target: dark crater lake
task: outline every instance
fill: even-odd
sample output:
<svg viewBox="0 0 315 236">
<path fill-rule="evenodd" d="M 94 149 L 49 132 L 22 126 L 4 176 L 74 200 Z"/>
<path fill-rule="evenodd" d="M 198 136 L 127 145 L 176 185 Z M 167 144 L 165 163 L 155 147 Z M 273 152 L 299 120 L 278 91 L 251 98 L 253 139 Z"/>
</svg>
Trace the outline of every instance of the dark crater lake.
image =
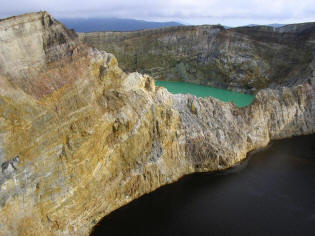
<svg viewBox="0 0 315 236">
<path fill-rule="evenodd" d="M 310 135 L 272 142 L 265 150 L 249 155 L 248 159 L 239 166 L 223 172 L 194 174 L 185 177 L 176 183 L 162 187 L 155 191 L 140 198 L 104 217 L 94 229 L 93 235 L 112 235 L 162 236 L 187 235 L 191 236 L 204 235 L 300 235 L 315 235 L 315 135 Z"/>
</svg>

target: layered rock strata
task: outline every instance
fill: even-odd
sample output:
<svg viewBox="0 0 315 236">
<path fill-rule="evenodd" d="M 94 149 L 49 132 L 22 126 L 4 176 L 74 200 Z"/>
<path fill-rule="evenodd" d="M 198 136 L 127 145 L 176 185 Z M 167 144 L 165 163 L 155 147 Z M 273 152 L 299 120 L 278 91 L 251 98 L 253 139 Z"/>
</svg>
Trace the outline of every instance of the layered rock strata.
<svg viewBox="0 0 315 236">
<path fill-rule="evenodd" d="M 40 12 L 7 19 L 0 22 L 0 52 L 4 53 L 0 62 L 0 235 L 87 235 L 101 218 L 126 203 L 165 184 L 172 183 L 184 175 L 198 171 L 212 171 L 225 169 L 234 165 L 244 159 L 249 151 L 266 146 L 270 140 L 314 133 L 312 102 L 315 94 L 309 83 L 279 90 L 266 89 L 259 92 L 251 105 L 244 108 L 238 108 L 234 104 L 222 102 L 214 98 L 199 98 L 189 95 L 172 95 L 165 88 L 156 87 L 151 77 L 137 73 L 126 74 L 118 66 L 116 58 L 111 54 L 91 48 L 79 43 L 74 32 L 69 31 L 60 23 L 44 12 Z"/>
<path fill-rule="evenodd" d="M 278 29 L 270 27 L 244 27 L 229 29 L 219 26 L 183 26 L 152 30 L 147 30 L 132 32 L 107 32 L 79 33 L 80 39 L 91 46 L 110 52 L 116 55 L 120 63 L 121 68 L 126 71 L 137 71 L 148 74 L 157 79 L 164 80 L 182 81 L 246 92 L 253 93 L 262 88 L 277 88 L 283 86 L 302 84 L 311 74 L 310 63 L 313 57 L 312 52 L 315 48 L 315 23 L 288 25 Z"/>
</svg>

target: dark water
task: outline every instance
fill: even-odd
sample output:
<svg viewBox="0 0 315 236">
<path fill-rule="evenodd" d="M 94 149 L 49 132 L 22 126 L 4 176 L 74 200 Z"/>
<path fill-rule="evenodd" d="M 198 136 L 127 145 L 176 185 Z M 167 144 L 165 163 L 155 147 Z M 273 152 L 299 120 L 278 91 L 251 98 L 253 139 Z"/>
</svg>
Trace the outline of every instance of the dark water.
<svg viewBox="0 0 315 236">
<path fill-rule="evenodd" d="M 162 236 L 187 235 L 191 236 L 202 235 L 315 235 L 315 135 L 305 136 L 274 142 L 265 150 L 254 154 L 239 167 L 226 172 L 207 174 L 196 174 L 184 177 L 179 182 L 165 186 L 152 193 L 146 195 L 119 209 L 103 219 L 95 229 L 94 235 L 135 235 Z"/>
<path fill-rule="evenodd" d="M 211 96 L 225 102 L 232 102 L 239 107 L 243 107 L 248 105 L 253 102 L 254 97 L 253 95 L 235 92 L 227 90 L 194 84 L 182 82 L 164 81 L 157 81 L 156 79 L 155 83 L 157 86 L 161 86 L 167 88 L 168 91 L 174 94 L 182 93 L 184 94 L 189 93 L 194 95 L 198 97 L 206 97 Z"/>
</svg>

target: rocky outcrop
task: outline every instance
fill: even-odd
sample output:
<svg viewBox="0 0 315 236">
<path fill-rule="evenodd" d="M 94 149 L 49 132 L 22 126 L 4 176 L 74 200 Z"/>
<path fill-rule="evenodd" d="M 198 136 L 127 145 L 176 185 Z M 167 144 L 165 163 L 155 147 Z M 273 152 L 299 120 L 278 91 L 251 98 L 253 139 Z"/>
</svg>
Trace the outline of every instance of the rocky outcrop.
<svg viewBox="0 0 315 236">
<path fill-rule="evenodd" d="M 199 98 L 189 95 L 172 95 L 164 88 L 155 86 L 153 78 L 137 73 L 126 74 L 119 68 L 115 57 L 111 54 L 88 47 L 79 43 L 74 33 L 66 29 L 45 12 L 40 12 L 8 19 L 0 22 L 1 52 L 7 51 L 8 58 L 0 62 L 0 235 L 88 235 L 92 228 L 102 217 L 128 202 L 165 184 L 172 183 L 184 175 L 198 171 L 211 171 L 224 169 L 234 165 L 246 157 L 247 152 L 267 145 L 270 140 L 306 134 L 314 133 L 312 106 L 314 95 L 312 88 L 308 83 L 291 88 L 283 88 L 279 90 L 266 89 L 257 93 L 254 103 L 244 108 L 239 108 L 230 103 L 225 103 L 213 98 Z M 27 54 L 13 58 L 14 47 L 23 52 L 29 47 L 33 48 Z M 32 65 L 39 69 L 33 70 Z"/>
<path fill-rule="evenodd" d="M 51 81 L 41 76 L 48 69 L 47 65 L 61 62 L 59 61 L 73 53 L 78 41 L 76 33 L 68 30 L 60 23 L 44 12 L 35 14 L 29 14 L 5 19 L 0 22 L 0 74 L 7 76 L 13 86 L 20 87 L 27 93 L 35 93 L 39 96 L 41 96 L 63 86 L 66 81 L 65 77 L 59 80 Z M 42 91 L 33 91 L 38 88 Z"/>
<path fill-rule="evenodd" d="M 303 83 L 311 75 L 310 65 L 313 56 L 315 33 L 314 23 L 308 24 L 290 25 L 279 28 L 256 26 L 258 27 L 245 27 L 226 29 L 221 26 L 184 26 L 153 30 L 147 30 L 132 32 L 107 32 L 79 33 L 80 39 L 91 46 L 110 52 L 116 55 L 120 63 L 121 68 L 126 71 L 137 71 L 148 74 L 157 79 L 189 82 L 251 93 L 263 88 L 275 88 L 283 86 L 291 86 Z"/>
</svg>

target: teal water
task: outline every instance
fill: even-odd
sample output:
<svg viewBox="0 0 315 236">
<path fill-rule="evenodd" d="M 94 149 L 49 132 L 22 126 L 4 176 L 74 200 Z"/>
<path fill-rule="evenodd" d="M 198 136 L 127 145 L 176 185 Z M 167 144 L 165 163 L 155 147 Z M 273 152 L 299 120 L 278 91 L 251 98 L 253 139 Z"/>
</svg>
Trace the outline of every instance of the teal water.
<svg viewBox="0 0 315 236">
<path fill-rule="evenodd" d="M 251 104 L 254 98 L 254 96 L 253 95 L 235 92 L 211 87 L 183 82 L 163 81 L 157 81 L 156 79 L 155 84 L 158 86 L 164 87 L 170 92 L 174 94 L 182 93 L 183 94 L 189 93 L 198 97 L 206 97 L 211 96 L 225 102 L 233 102 L 236 106 L 241 107 L 247 106 L 247 105 Z"/>
</svg>

